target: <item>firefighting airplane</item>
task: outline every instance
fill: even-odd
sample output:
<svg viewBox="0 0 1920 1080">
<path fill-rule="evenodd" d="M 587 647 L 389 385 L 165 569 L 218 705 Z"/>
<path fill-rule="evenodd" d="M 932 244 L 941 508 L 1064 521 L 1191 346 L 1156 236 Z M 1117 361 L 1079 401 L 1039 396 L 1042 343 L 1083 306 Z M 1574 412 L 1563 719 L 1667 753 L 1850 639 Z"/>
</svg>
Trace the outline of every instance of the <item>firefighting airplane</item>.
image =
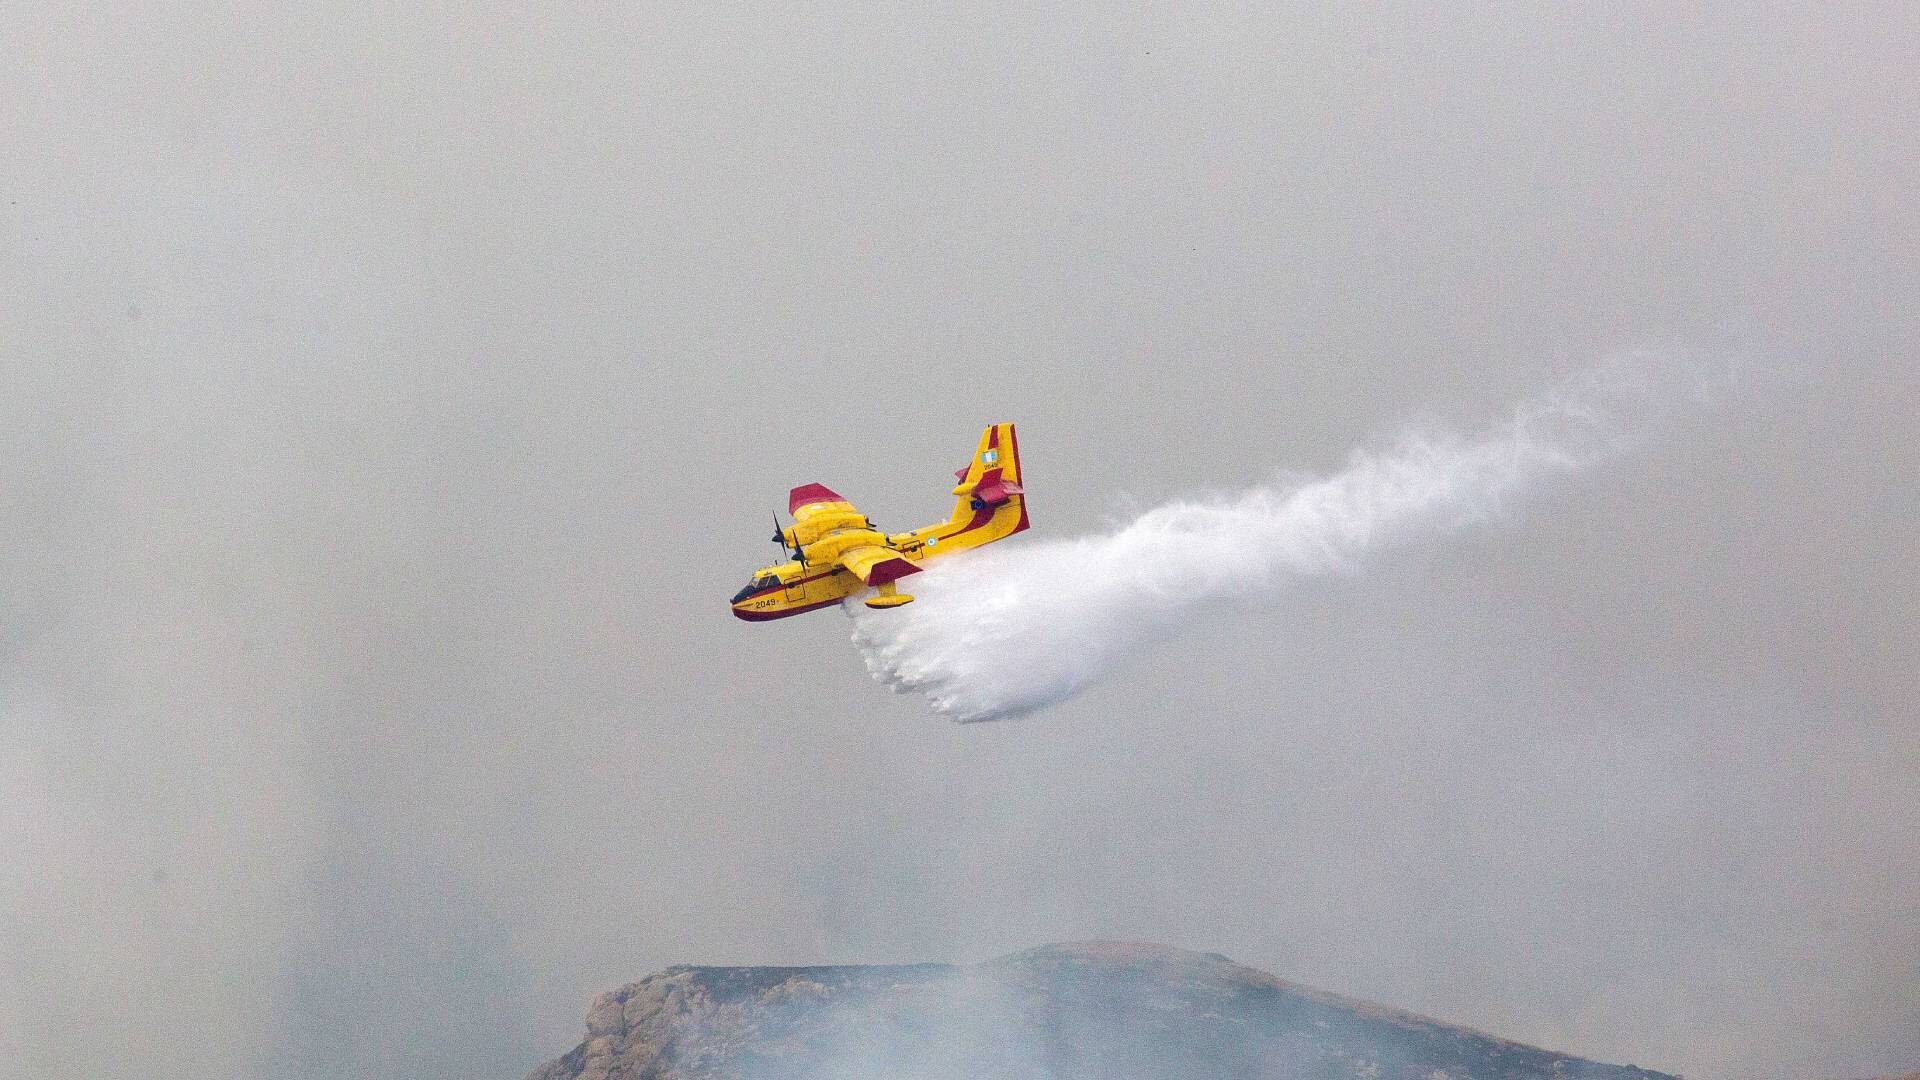
<svg viewBox="0 0 1920 1080">
<path fill-rule="evenodd" d="M 1006 423 L 985 428 L 971 462 L 955 474 L 960 483 L 951 490 L 957 501 L 947 521 L 902 533 L 882 534 L 843 497 L 815 482 L 791 489 L 789 503 L 794 525 L 779 529 L 771 539 L 792 550 L 792 559 L 760 570 L 731 600 L 734 616 L 747 621 L 765 621 L 792 616 L 833 604 L 867 586 L 878 590 L 863 601 L 869 608 L 892 608 L 911 602 L 913 596 L 897 591 L 898 580 L 921 570 L 917 563 L 956 551 L 980 546 L 1028 529 L 1014 424 Z"/>
</svg>

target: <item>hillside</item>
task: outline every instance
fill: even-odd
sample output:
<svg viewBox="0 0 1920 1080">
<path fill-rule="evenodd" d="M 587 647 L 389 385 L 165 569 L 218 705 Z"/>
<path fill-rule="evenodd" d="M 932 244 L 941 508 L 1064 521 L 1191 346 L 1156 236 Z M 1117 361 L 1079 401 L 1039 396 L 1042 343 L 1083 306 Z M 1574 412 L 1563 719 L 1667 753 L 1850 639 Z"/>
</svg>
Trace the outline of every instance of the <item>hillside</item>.
<svg viewBox="0 0 1920 1080">
<path fill-rule="evenodd" d="M 1042 947 L 975 966 L 673 967 L 598 998 L 587 1015 L 587 1041 L 532 1073 L 528 1080 L 974 1080 L 1176 1080 L 1252 1078 L 1398 1080 L 1517 1080 L 1542 1076 L 1570 1080 L 1673 1080 L 1662 1073 L 1592 1062 L 1294 984 L 1217 956 L 1139 944 L 1083 943 Z"/>
</svg>

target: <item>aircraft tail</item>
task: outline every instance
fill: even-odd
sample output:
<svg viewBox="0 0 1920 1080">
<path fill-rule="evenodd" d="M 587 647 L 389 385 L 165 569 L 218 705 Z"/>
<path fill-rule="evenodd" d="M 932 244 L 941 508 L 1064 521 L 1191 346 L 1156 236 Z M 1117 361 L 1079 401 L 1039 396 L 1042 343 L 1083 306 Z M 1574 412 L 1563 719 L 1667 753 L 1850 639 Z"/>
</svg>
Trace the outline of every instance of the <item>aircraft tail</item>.
<svg viewBox="0 0 1920 1080">
<path fill-rule="evenodd" d="M 968 465 L 955 473 L 959 483 L 953 490 L 956 500 L 952 514 L 939 531 L 937 543 L 944 547 L 973 547 L 1012 535 L 1029 528 L 1018 445 L 1013 423 L 1004 423 L 987 426 Z"/>
</svg>

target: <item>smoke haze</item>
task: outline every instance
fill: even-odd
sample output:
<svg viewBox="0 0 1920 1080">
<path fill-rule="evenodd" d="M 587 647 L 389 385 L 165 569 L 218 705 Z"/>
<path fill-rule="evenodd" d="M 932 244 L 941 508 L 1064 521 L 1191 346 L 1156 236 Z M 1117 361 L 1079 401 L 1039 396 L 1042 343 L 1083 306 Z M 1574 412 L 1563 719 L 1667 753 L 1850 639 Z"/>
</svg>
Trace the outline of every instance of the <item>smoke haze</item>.
<svg viewBox="0 0 1920 1080">
<path fill-rule="evenodd" d="M 971 961 L 1064 939 L 1157 940 L 1535 1043 L 1713 1080 L 1874 1075 L 1920 1064 L 1920 511 L 1920 191 L 1920 9 L 1910 4 L 1316 8 L 1205 2 L 1164 7 L 292 6 L 0 4 L 0 998 L 0 1078 L 513 1077 L 577 1041 L 590 996 L 669 964 Z M 1390 548 L 1340 545 L 1365 572 L 1302 577 L 1276 563 L 1277 592 L 1195 621 L 1045 713 L 1014 724 L 947 725 L 871 682 L 835 613 L 747 627 L 723 599 L 771 557 L 766 514 L 793 484 L 823 481 L 890 526 L 940 517 L 954 464 L 989 420 L 1019 423 L 1036 522 L 1009 550 L 1110 533 L 1118 494 L 1160 507 L 1201 491 L 1296 490 L 1267 470 L 1337 478 L 1357 445 L 1396 462 L 1396 431 L 1509 433 L 1510 406 L 1623 348 L 1786 359 L 1805 379 L 1638 430 L 1634 450 L 1572 475 L 1545 461 L 1497 500 L 1498 527 L 1435 531 L 1416 513 Z M 1473 456 L 1472 436 L 1425 451 Z"/>
</svg>

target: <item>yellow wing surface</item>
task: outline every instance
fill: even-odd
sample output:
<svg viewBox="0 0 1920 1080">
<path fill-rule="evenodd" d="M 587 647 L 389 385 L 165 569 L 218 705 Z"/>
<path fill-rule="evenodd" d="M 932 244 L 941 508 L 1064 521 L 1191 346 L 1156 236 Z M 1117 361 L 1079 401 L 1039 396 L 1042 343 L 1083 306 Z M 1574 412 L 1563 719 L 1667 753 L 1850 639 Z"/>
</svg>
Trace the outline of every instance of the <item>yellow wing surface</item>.
<svg viewBox="0 0 1920 1080">
<path fill-rule="evenodd" d="M 868 586 L 879 586 L 891 583 L 911 574 L 918 573 L 920 568 L 903 557 L 899 551 L 889 547 L 873 545 L 856 547 L 840 552 L 837 560 L 841 566 L 852 573 Z"/>
</svg>

